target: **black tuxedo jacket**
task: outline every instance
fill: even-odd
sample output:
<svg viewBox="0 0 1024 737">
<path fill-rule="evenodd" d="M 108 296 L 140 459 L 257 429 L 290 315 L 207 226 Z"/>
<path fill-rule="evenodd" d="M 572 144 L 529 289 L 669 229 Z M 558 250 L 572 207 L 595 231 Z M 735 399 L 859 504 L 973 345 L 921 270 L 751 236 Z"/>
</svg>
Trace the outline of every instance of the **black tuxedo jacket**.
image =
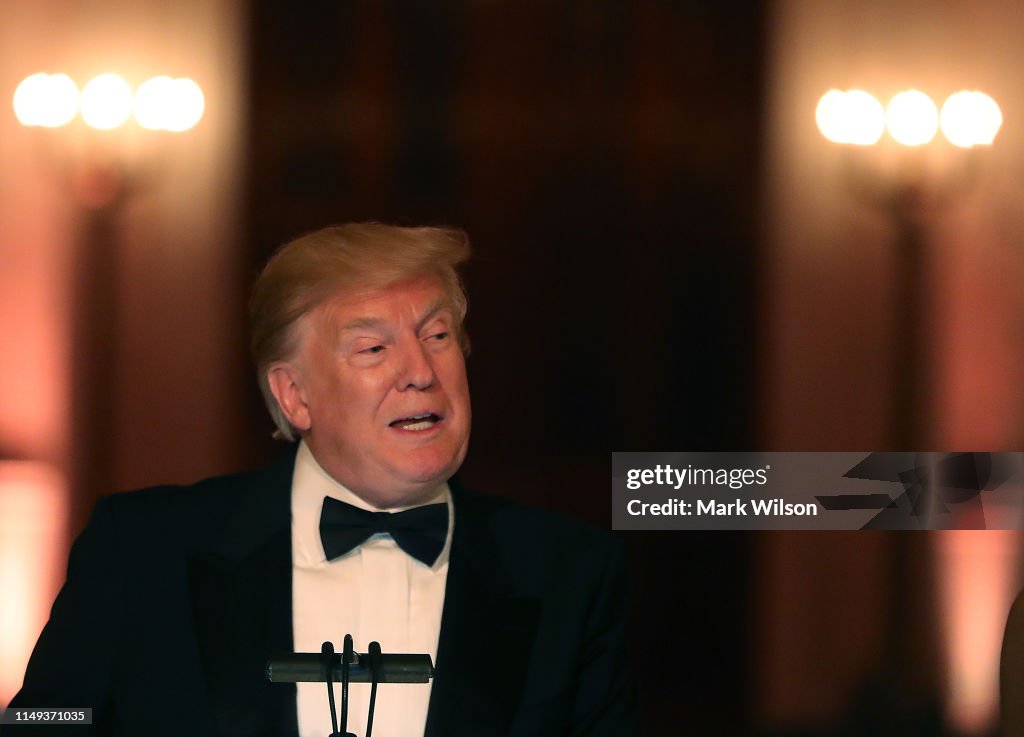
<svg viewBox="0 0 1024 737">
<path fill-rule="evenodd" d="M 1024 737 L 1024 592 L 1020 592 L 1014 602 L 1008 616 L 1002 645 L 1000 663 L 1000 737 Z"/>
<path fill-rule="evenodd" d="M 10 706 L 93 708 L 94 734 L 152 737 L 160 735 L 218 736 L 297 735 L 295 686 L 266 682 L 263 669 L 269 655 L 292 651 L 290 492 L 294 453 L 269 469 L 207 480 L 190 487 L 160 487 L 101 499 L 71 553 L 67 578 L 29 662 L 23 687 Z M 624 555 L 612 537 L 583 525 L 464 489 L 452 480 L 455 521 L 435 675 L 425 737 L 512 735 L 636 735 L 638 711 L 625 653 L 626 593 Z M 69 727 L 43 728 L 8 726 L 11 737 L 51 730 L 67 736 Z M 82 726 L 70 730 L 77 735 L 88 733 Z"/>
</svg>

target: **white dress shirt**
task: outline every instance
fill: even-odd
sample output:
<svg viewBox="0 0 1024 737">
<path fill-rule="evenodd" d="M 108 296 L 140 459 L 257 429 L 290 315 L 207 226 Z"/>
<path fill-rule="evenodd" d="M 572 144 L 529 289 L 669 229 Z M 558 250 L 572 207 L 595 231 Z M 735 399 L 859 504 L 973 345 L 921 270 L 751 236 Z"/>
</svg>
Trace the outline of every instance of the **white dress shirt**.
<svg viewBox="0 0 1024 737">
<path fill-rule="evenodd" d="M 435 565 L 429 567 L 402 551 L 387 533 L 376 534 L 354 550 L 328 563 L 318 532 L 323 499 L 328 496 L 369 511 L 379 511 L 329 476 L 320 466 L 304 442 L 297 453 L 292 486 L 293 631 L 295 652 L 319 653 L 323 642 L 329 639 L 340 653 L 345 633 L 352 634 L 356 652 L 366 652 L 370 641 L 378 640 L 384 653 L 429 653 L 435 663 L 436 659 L 454 519 L 451 497 L 447 484 L 442 484 L 424 504 L 446 502 L 449 512 L 448 537 Z M 373 737 L 423 737 L 431 688 L 429 684 L 382 684 L 378 686 L 373 729 Z M 332 731 L 325 683 L 301 683 L 297 685 L 297 717 L 300 737 L 328 737 Z M 348 730 L 362 737 L 365 733 L 370 684 L 350 684 Z M 339 721 L 341 713 L 340 687 L 334 687 Z"/>
</svg>

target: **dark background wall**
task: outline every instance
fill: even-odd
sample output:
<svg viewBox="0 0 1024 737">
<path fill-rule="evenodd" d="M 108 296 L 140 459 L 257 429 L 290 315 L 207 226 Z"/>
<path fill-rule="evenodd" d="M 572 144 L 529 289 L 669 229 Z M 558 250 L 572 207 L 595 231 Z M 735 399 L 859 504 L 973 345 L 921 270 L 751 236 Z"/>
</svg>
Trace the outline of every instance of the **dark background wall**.
<svg viewBox="0 0 1024 737">
<path fill-rule="evenodd" d="M 462 474 L 469 484 L 610 527 L 608 474 L 611 450 L 720 450 L 752 447 L 756 245 L 755 241 L 764 10 L 759 2 L 411 2 L 290 2 L 264 0 L 251 4 L 247 235 L 247 282 L 276 246 L 296 235 L 329 223 L 368 219 L 407 224 L 444 223 L 467 229 L 476 254 L 467 271 L 473 351 L 468 364 L 475 412 L 472 448 Z M 749 711 L 748 617 L 751 537 L 738 534 L 624 535 L 635 561 L 635 657 L 652 734 L 676 734 L 682 725 L 741 731 Z M 251 463 L 260 463 L 275 451 L 255 384 L 250 392 Z"/>
</svg>

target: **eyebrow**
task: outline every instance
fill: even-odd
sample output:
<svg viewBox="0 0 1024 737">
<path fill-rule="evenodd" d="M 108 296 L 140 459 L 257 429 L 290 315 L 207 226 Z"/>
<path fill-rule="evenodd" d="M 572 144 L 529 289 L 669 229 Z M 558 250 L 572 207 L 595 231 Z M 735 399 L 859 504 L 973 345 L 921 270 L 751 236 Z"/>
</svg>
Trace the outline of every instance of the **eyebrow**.
<svg viewBox="0 0 1024 737">
<path fill-rule="evenodd" d="M 416 325 L 417 330 L 421 329 L 441 312 L 447 310 L 454 316 L 454 311 L 446 298 L 439 298 L 433 302 Z"/>
<path fill-rule="evenodd" d="M 335 328 L 335 333 L 339 335 L 350 331 L 362 329 L 376 329 L 384 326 L 386 321 L 381 318 L 371 317 L 361 317 L 352 320 Z M 441 312 L 447 310 L 455 315 L 446 299 L 441 298 L 434 301 L 419 319 L 416 325 L 416 330 L 420 329 Z"/>
<path fill-rule="evenodd" d="M 355 319 L 343 325 L 336 326 L 336 332 L 340 333 L 353 330 L 361 329 L 376 328 L 382 326 L 384 321 L 379 318 L 364 317 Z"/>
</svg>

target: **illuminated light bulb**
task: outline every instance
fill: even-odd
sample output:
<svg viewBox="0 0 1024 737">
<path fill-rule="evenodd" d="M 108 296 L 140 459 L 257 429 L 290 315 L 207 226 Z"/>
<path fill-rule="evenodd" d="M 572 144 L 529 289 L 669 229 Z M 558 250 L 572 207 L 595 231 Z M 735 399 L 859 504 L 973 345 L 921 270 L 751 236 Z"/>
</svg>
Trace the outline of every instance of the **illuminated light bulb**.
<svg viewBox="0 0 1024 737">
<path fill-rule="evenodd" d="M 103 130 L 116 128 L 124 123 L 131 114 L 133 102 L 132 91 L 127 82 L 116 74 L 108 73 L 95 77 L 86 84 L 82 91 L 80 103 L 82 117 L 89 126 Z"/>
<path fill-rule="evenodd" d="M 48 86 L 48 103 L 40 124 L 47 127 L 59 127 L 70 123 L 78 113 L 79 105 L 79 90 L 74 81 L 67 74 L 60 74 L 50 75 Z"/>
<path fill-rule="evenodd" d="M 134 106 L 136 120 L 144 128 L 151 130 L 163 130 L 166 123 L 171 114 L 171 107 L 173 103 L 173 82 L 168 76 L 160 76 L 149 79 L 136 90 Z"/>
<path fill-rule="evenodd" d="M 199 87 L 193 80 L 185 78 L 174 79 L 164 76 L 149 79 L 138 88 L 135 98 L 135 116 L 140 125 L 148 129 L 181 132 L 194 127 L 202 117 L 204 110 L 204 97 Z"/>
<path fill-rule="evenodd" d="M 952 144 L 964 148 L 969 148 L 978 145 L 991 145 L 1001 126 L 1003 120 L 1001 111 L 997 103 L 990 97 L 982 92 L 962 90 L 950 96 L 943 105 L 940 117 L 940 124 L 944 135 Z"/>
<path fill-rule="evenodd" d="M 925 94 L 917 90 L 908 90 L 899 93 L 892 98 L 886 109 L 886 122 L 890 135 L 899 143 L 906 146 L 919 146 L 930 142 L 937 133 L 939 122 L 938 111 L 933 101 Z"/>
<path fill-rule="evenodd" d="M 846 143 L 846 131 L 844 115 L 844 105 L 846 93 L 836 89 L 831 89 L 820 98 L 816 111 L 816 120 L 819 130 L 825 138 L 835 143 Z"/>
<path fill-rule="evenodd" d="M 182 132 L 190 129 L 196 125 L 202 117 L 205 109 L 205 100 L 202 92 L 198 84 L 189 78 L 180 78 L 173 81 L 173 88 L 172 93 L 173 105 L 165 129 L 174 132 Z"/>
<path fill-rule="evenodd" d="M 849 120 L 848 142 L 857 145 L 872 145 L 878 142 L 885 129 L 885 119 L 883 107 L 877 99 L 863 90 L 854 89 L 847 92 L 845 100 L 846 114 Z"/>
<path fill-rule="evenodd" d="M 29 126 L 59 127 L 69 123 L 77 113 L 79 96 L 78 90 L 74 82 L 66 74 L 53 74 L 38 73 L 28 77 L 20 83 L 15 92 L 13 102 L 16 116 L 22 125 Z"/>
<path fill-rule="evenodd" d="M 21 124 L 27 126 L 41 126 L 49 89 L 50 74 L 38 73 L 25 78 L 18 86 L 15 91 L 13 103 L 16 116 Z"/>
<path fill-rule="evenodd" d="M 820 100 L 816 110 L 816 118 L 819 129 L 824 137 L 836 143 L 862 145 L 873 145 L 880 139 L 885 127 L 884 112 L 882 106 L 873 96 L 861 90 L 842 91 L 832 88 Z"/>
<path fill-rule="evenodd" d="M 37 73 L 25 78 L 19 85 L 14 92 L 13 104 L 16 117 L 23 126 L 40 126 L 42 100 L 45 94 L 49 75 L 42 73 Z"/>
</svg>

